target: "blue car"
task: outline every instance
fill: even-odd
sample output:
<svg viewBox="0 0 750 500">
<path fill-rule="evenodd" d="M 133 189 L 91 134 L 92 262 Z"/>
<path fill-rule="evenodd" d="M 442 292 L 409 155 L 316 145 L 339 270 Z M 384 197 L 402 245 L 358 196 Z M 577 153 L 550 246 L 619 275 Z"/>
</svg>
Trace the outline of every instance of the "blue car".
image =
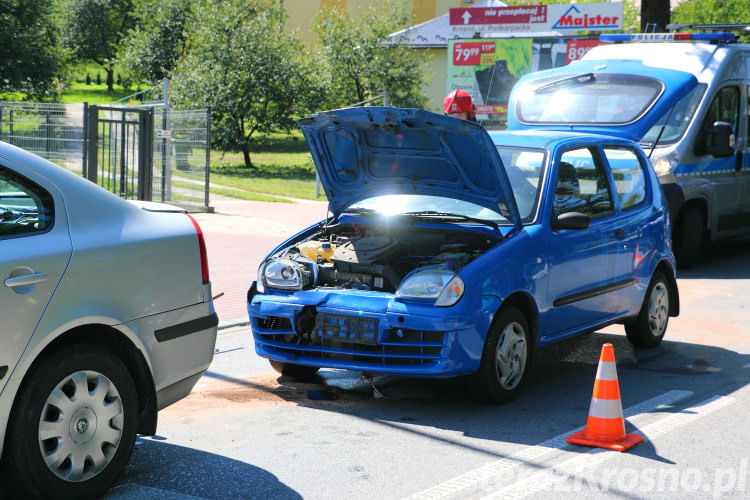
<svg viewBox="0 0 750 500">
<path fill-rule="evenodd" d="M 474 373 L 474 386 L 483 399 L 500 403 L 516 398 L 528 373 L 536 348 L 574 335 L 593 331 L 613 323 L 624 323 L 629 341 L 638 346 L 656 346 L 663 338 L 669 317 L 678 315 L 679 305 L 667 207 L 653 169 L 637 144 L 626 139 L 560 132 L 488 132 L 476 123 L 419 110 L 371 107 L 322 112 L 299 121 L 330 203 L 330 217 L 290 238 L 267 255 L 248 294 L 248 309 L 257 353 L 284 375 L 309 376 L 324 367 L 422 377 L 451 377 Z"/>
</svg>

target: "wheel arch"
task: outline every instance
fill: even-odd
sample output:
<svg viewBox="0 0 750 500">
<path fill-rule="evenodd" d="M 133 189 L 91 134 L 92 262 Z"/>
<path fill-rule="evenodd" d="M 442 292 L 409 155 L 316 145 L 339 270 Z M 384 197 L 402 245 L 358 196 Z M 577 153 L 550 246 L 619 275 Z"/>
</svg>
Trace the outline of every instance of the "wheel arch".
<svg viewBox="0 0 750 500">
<path fill-rule="evenodd" d="M 152 375 L 143 353 L 138 348 L 123 332 L 111 326 L 104 324 L 91 323 L 74 327 L 59 335 L 42 349 L 25 372 L 21 387 L 30 373 L 32 373 L 42 361 L 58 351 L 80 344 L 91 344 L 96 345 L 111 352 L 122 361 L 130 374 L 137 389 L 136 393 L 138 398 L 139 410 L 137 429 L 138 434 L 151 435 L 156 433 L 157 415 L 157 404 L 155 387 Z M 12 412 L 21 389 L 15 395 Z"/>
<path fill-rule="evenodd" d="M 519 309 L 524 315 L 528 321 L 533 340 L 530 344 L 531 351 L 535 350 L 538 339 L 538 310 L 532 297 L 527 293 L 523 291 L 517 291 L 508 296 L 501 304 L 494 316 L 493 321 L 504 308 L 515 307 Z"/>
<path fill-rule="evenodd" d="M 674 271 L 671 264 L 668 260 L 664 259 L 659 262 L 655 268 L 654 273 L 658 271 L 663 273 L 667 279 L 669 298 L 669 303 L 670 307 L 669 314 L 671 316 L 678 316 L 680 311 L 679 294 Z"/>
</svg>

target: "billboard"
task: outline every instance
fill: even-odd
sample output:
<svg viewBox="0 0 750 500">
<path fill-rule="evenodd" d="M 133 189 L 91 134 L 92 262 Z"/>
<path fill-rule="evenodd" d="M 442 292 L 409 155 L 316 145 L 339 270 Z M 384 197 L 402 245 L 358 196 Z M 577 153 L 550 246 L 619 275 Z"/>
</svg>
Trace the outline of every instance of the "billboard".
<svg viewBox="0 0 750 500">
<path fill-rule="evenodd" d="M 448 41 L 446 94 L 458 88 L 471 94 L 479 115 L 485 115 L 489 118 L 502 118 L 507 112 L 508 97 L 514 85 L 520 77 L 530 72 L 562 66 L 580 57 L 593 46 L 599 44 L 599 40 L 569 40 L 520 38 L 470 39 Z"/>
<path fill-rule="evenodd" d="M 515 6 L 511 7 L 481 7 L 451 8 L 449 12 L 449 21 L 453 34 L 470 36 L 475 33 L 508 32 L 541 32 L 556 31 L 566 33 L 573 33 L 581 31 L 623 30 L 623 2 L 590 3 Z"/>
</svg>

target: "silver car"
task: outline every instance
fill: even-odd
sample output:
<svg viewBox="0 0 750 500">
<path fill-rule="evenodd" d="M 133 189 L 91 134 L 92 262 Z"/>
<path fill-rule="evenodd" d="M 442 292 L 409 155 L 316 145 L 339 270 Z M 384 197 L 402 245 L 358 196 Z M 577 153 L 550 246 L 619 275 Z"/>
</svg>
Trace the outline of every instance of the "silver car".
<svg viewBox="0 0 750 500">
<path fill-rule="evenodd" d="M 15 496 L 92 498 L 104 492 L 118 477 L 130 457 L 136 434 L 154 435 L 158 411 L 187 395 L 213 359 L 218 320 L 212 302 L 204 239 L 198 224 L 188 215 L 172 207 L 126 201 L 64 169 L 13 146 L 0 142 L 0 479 L 0 484 Z"/>
</svg>

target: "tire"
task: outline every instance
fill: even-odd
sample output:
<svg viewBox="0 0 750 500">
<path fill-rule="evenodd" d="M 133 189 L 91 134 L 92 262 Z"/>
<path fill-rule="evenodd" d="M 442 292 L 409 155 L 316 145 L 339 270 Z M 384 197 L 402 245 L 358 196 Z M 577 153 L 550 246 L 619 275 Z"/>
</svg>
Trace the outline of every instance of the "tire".
<svg viewBox="0 0 750 500">
<path fill-rule="evenodd" d="M 87 343 L 56 352 L 34 367 L 22 386 L 11 414 L 6 436 L 6 444 L 0 476 L 16 480 L 2 482 L 11 488 L 13 498 L 95 498 L 101 496 L 117 479 L 129 460 L 135 441 L 139 407 L 133 379 L 121 361 L 112 352 Z"/>
<path fill-rule="evenodd" d="M 504 403 L 515 399 L 520 392 L 527 376 L 531 362 L 533 347 L 531 343 L 532 338 L 527 319 L 521 311 L 513 307 L 501 310 L 493 322 L 485 342 L 479 371 L 475 374 L 476 386 L 479 398 L 491 403 Z"/>
<path fill-rule="evenodd" d="M 680 268 L 688 268 L 693 266 L 698 260 L 705 241 L 706 230 L 701 211 L 696 207 L 692 205 L 687 205 L 682 210 L 676 224 L 674 230 L 673 245 L 677 263 Z"/>
<path fill-rule="evenodd" d="M 670 306 L 669 301 L 669 287 L 665 275 L 660 271 L 655 271 L 645 297 L 638 317 L 634 320 L 625 323 L 625 329 L 628 340 L 632 345 L 643 347 L 654 347 L 660 344 L 664 336 L 668 323 Z"/>
<path fill-rule="evenodd" d="M 283 375 L 303 379 L 313 377 L 318 371 L 320 367 L 314 367 L 289 363 L 273 360 L 269 360 L 270 363 L 274 370 Z"/>
</svg>

